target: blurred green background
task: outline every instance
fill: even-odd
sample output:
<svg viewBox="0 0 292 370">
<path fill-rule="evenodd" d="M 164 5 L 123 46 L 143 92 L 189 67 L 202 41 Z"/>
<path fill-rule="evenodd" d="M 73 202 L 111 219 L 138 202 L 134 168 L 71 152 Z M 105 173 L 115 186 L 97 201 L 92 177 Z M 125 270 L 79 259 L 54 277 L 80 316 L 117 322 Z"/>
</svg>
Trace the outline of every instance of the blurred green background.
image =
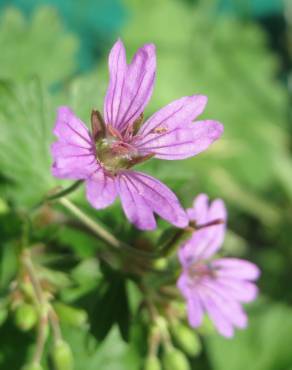
<svg viewBox="0 0 292 370">
<path fill-rule="evenodd" d="M 221 197 L 226 201 L 229 211 L 229 230 L 225 245 L 226 253 L 250 259 L 258 264 L 263 272 L 260 280 L 261 298 L 250 309 L 250 325 L 247 331 L 238 332 L 233 340 L 226 340 L 215 335 L 205 336 L 202 354 L 193 361 L 193 369 L 236 370 L 292 370 L 292 168 L 291 142 L 292 126 L 291 98 L 292 88 L 291 62 L 292 54 L 292 2 L 287 0 L 102 0 L 0 0 L 0 195 L 1 297 L 6 292 L 8 284 L 15 271 L 15 257 L 8 247 L 19 232 L 19 222 L 13 211 L 14 207 L 25 208 L 35 204 L 57 181 L 51 177 L 49 146 L 53 139 L 51 131 L 54 123 L 56 106 L 69 104 L 87 124 L 92 107 L 101 109 L 107 82 L 107 54 L 117 37 L 123 38 L 129 56 L 144 42 L 156 43 L 158 68 L 155 92 L 146 112 L 147 116 L 174 99 L 195 93 L 207 94 L 209 101 L 204 117 L 216 119 L 224 123 L 225 131 L 223 138 L 208 151 L 200 156 L 181 162 L 151 161 L 143 165 L 143 169 L 164 181 L 176 191 L 185 206 L 189 206 L 194 196 L 200 192 L 206 192 L 212 197 Z M 96 350 L 90 352 L 85 344 L 86 332 L 69 329 L 66 338 L 72 346 L 75 356 L 77 370 L 110 370 L 139 369 L 141 360 L 135 346 L 124 344 L 114 327 L 106 339 Z M 0 370 L 19 369 L 28 356 L 33 338 L 29 335 L 20 334 L 11 323 L 7 322 L 0 327 Z M 94 253 L 92 242 L 70 227 L 64 227 L 61 234 L 58 230 L 40 230 L 35 240 L 66 246 L 78 258 L 91 257 Z M 101 212 L 100 216 L 117 234 L 126 235 L 130 232 L 118 205 Z M 78 194 L 76 200 L 94 214 L 84 202 L 83 194 Z"/>
</svg>

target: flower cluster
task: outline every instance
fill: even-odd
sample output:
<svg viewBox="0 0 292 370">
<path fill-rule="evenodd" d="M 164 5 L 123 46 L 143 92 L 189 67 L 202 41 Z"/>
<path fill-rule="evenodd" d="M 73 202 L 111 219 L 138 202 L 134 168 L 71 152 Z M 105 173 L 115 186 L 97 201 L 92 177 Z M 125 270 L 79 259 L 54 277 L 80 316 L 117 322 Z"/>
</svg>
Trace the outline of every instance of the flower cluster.
<svg viewBox="0 0 292 370">
<path fill-rule="evenodd" d="M 59 107 L 54 133 L 59 140 L 52 145 L 52 153 L 54 160 L 52 171 L 54 176 L 65 179 L 85 180 L 87 198 L 91 205 L 99 210 L 112 204 L 119 194 L 123 209 L 128 219 L 140 229 L 156 229 L 155 213 L 177 227 L 185 227 L 188 223 L 188 219 L 175 194 L 162 183 L 150 176 L 130 168 L 152 157 L 167 160 L 178 160 L 193 156 L 207 149 L 223 133 L 223 126 L 218 122 L 208 120 L 193 122 L 203 111 L 208 99 L 201 95 L 188 96 L 174 101 L 154 114 L 143 124 L 143 111 L 150 99 L 154 85 L 156 65 L 155 48 L 153 44 L 147 44 L 137 51 L 130 64 L 127 65 L 124 44 L 119 40 L 112 48 L 109 58 L 110 81 L 105 98 L 103 116 L 97 111 L 93 111 L 91 119 L 92 129 L 91 134 L 85 124 L 67 107 Z"/>
</svg>

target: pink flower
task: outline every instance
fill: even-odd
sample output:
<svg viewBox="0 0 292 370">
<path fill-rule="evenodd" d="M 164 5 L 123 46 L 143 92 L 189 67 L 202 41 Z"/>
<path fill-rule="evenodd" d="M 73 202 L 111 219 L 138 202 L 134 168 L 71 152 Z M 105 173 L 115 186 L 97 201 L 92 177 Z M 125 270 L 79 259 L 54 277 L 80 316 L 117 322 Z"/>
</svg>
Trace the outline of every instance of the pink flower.
<svg viewBox="0 0 292 370">
<path fill-rule="evenodd" d="M 223 131 L 223 127 L 219 122 L 209 120 L 192 122 L 203 111 L 207 102 L 207 97 L 199 95 L 187 96 L 173 102 L 154 114 L 142 125 L 144 109 L 151 97 L 155 78 L 156 63 L 155 48 L 153 44 L 147 44 L 137 51 L 130 64 L 126 64 L 126 55 L 123 43 L 119 39 L 110 52 L 109 63 L 110 80 L 104 103 L 104 119 L 98 111 L 92 111 L 92 133 L 90 133 L 83 122 L 77 118 L 68 107 L 59 107 L 54 133 L 59 140 L 52 145 L 53 164 L 52 172 L 55 177 L 67 179 L 83 179 L 86 183 L 87 199 L 93 207 L 99 209 L 109 206 L 119 194 L 124 211 L 129 220 L 141 229 L 154 229 L 156 225 L 154 212 L 177 227 L 185 227 L 188 222 L 187 216 L 173 192 L 157 180 L 145 174 L 131 170 L 134 165 L 152 157 L 169 160 L 181 159 L 193 156 L 208 148 L 211 143 L 219 138 Z"/>
<path fill-rule="evenodd" d="M 208 205 L 208 198 L 204 193 L 195 198 L 193 208 L 187 210 L 189 219 L 196 224 L 197 229 L 189 240 L 179 249 L 179 259 L 183 268 L 183 272 L 178 280 L 177 285 L 187 302 L 188 319 L 191 326 L 197 327 L 201 325 L 204 313 L 208 314 L 220 334 L 226 337 L 233 337 L 234 327 L 243 328 L 247 327 L 247 317 L 242 308 L 242 303 L 252 302 L 257 297 L 257 288 L 254 282 L 260 275 L 258 267 L 252 263 L 241 259 L 233 258 L 217 258 L 213 256 L 220 248 L 224 239 L 226 219 L 226 210 L 223 201 L 218 199 Z"/>
</svg>

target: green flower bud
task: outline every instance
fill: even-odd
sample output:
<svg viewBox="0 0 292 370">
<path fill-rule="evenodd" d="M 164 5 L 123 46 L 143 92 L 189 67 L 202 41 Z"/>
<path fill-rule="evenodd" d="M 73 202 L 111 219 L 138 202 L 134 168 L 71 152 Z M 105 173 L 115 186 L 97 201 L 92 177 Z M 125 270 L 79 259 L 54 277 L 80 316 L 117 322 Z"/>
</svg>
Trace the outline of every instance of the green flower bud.
<svg viewBox="0 0 292 370">
<path fill-rule="evenodd" d="M 61 340 L 56 343 L 56 344 L 53 350 L 52 357 L 55 369 L 56 370 L 73 370 L 73 361 L 74 363 L 72 352 L 70 347 L 65 341 Z"/>
<path fill-rule="evenodd" d="M 73 307 L 59 302 L 54 304 L 54 307 L 61 322 L 77 327 L 83 326 L 87 323 L 87 319 L 88 319 L 86 311 L 79 309 Z"/>
<path fill-rule="evenodd" d="M 34 298 L 34 290 L 32 285 L 30 281 L 24 281 L 26 282 L 22 282 L 20 286 L 22 292 L 28 300 L 33 300 Z"/>
<path fill-rule="evenodd" d="M 177 323 L 173 325 L 172 324 L 171 331 L 172 335 L 175 341 L 178 345 L 187 355 L 191 356 L 195 356 L 199 354 L 201 350 L 201 344 L 200 340 L 198 336 L 194 330 L 182 324 L 178 323 Z"/>
<path fill-rule="evenodd" d="M 32 305 L 25 303 L 22 304 L 16 308 L 15 315 L 15 320 L 16 324 L 21 330 L 26 331 L 30 330 L 34 327 L 38 320 L 38 314 L 36 308 Z"/>
<path fill-rule="evenodd" d="M 161 366 L 160 361 L 156 356 L 152 355 L 148 357 L 147 357 L 145 362 L 144 369 L 145 370 L 161 370 Z"/>
<path fill-rule="evenodd" d="M 184 354 L 184 353 L 177 349 L 172 347 L 171 349 L 167 349 L 164 353 L 163 358 L 163 365 L 165 370 L 189 370 L 191 369 L 187 358 Z"/>
<path fill-rule="evenodd" d="M 43 367 L 38 363 L 32 363 L 27 365 L 26 365 L 21 369 L 24 370 L 43 370 Z"/>
<path fill-rule="evenodd" d="M 154 261 L 154 267 L 158 270 L 164 270 L 167 266 L 167 259 L 165 258 L 159 258 Z"/>
</svg>

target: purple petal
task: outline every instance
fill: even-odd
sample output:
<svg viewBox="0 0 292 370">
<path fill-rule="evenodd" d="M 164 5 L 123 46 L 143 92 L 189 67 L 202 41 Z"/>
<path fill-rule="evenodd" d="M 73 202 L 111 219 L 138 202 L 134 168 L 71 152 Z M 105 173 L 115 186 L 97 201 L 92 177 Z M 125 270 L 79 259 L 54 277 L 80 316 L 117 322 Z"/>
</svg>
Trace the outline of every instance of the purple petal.
<svg viewBox="0 0 292 370">
<path fill-rule="evenodd" d="M 52 168 L 52 174 L 56 177 L 70 179 L 85 179 L 93 173 L 98 166 L 96 161 L 94 144 L 87 128 L 74 114 L 68 107 L 60 107 L 58 110 L 56 124 L 54 130 L 54 134 L 58 137 L 58 141 L 52 144 L 51 151 L 54 161 Z"/>
<path fill-rule="evenodd" d="M 145 220 L 151 212 L 155 212 L 161 217 L 178 227 L 185 227 L 188 223 L 187 217 L 178 200 L 174 193 L 162 183 L 155 179 L 149 176 L 139 172 L 129 171 L 124 171 L 119 174 L 119 191 L 121 198 L 123 207 L 126 214 L 135 225 L 139 228 L 144 229 L 146 224 L 148 229 L 152 229 L 156 226 L 152 219 L 149 221 Z"/>
<path fill-rule="evenodd" d="M 198 116 L 202 113 L 207 103 L 207 97 L 200 95 L 194 95 L 181 98 L 169 104 L 151 116 L 143 125 L 139 131 L 138 135 L 145 136 L 152 133 L 158 130 L 165 129 L 169 131 L 179 127 L 184 128 L 190 123 Z"/>
<path fill-rule="evenodd" d="M 203 308 L 199 298 L 196 294 L 192 294 L 194 295 L 187 301 L 187 306 L 188 318 L 189 322 L 192 327 L 198 327 L 202 324 L 203 316 Z"/>
<path fill-rule="evenodd" d="M 117 195 L 117 191 L 115 181 L 113 177 L 106 175 L 101 167 L 91 176 L 91 177 L 87 179 L 86 184 L 86 195 L 89 202 L 94 208 L 101 209 L 106 207 L 113 203 Z"/>
<path fill-rule="evenodd" d="M 155 157 L 158 158 L 168 160 L 176 160 L 183 159 L 194 156 L 205 150 L 216 140 L 223 134 L 223 125 L 215 121 L 199 121 L 201 122 L 193 123 L 184 128 L 178 128 L 160 133 L 150 133 L 139 142 L 136 145 L 139 151 L 144 154 L 155 153 Z"/>
<path fill-rule="evenodd" d="M 206 194 L 201 194 L 195 198 L 193 208 L 187 210 L 188 216 L 191 221 L 195 221 L 196 225 L 201 226 L 216 220 L 221 220 L 225 223 L 204 227 L 194 232 L 192 236 L 182 247 L 185 259 L 191 261 L 191 263 L 197 260 L 210 258 L 221 246 L 223 242 L 225 233 L 225 224 L 227 215 L 223 200 L 218 199 L 213 201 L 209 208 L 208 203 L 208 198 Z"/>
<path fill-rule="evenodd" d="M 224 223 L 207 227 L 206 229 L 207 233 L 206 237 L 208 240 L 208 244 L 204 250 L 201 255 L 205 259 L 210 258 L 213 254 L 217 252 L 222 245 L 224 240 L 226 228 L 226 222 L 227 214 L 226 209 L 224 203 L 221 199 L 215 199 L 211 204 L 208 215 L 208 223 L 217 220 L 222 220 Z"/>
<path fill-rule="evenodd" d="M 144 198 L 140 196 L 137 190 L 134 182 L 126 176 L 121 175 L 118 180 L 118 187 L 124 212 L 129 220 L 140 229 L 145 230 L 152 230 L 156 228 L 156 221 L 153 212 L 146 202 Z"/>
<path fill-rule="evenodd" d="M 195 221 L 197 225 L 198 224 L 204 224 L 208 222 L 208 218 L 209 200 L 208 196 L 205 194 L 199 194 L 194 200 L 193 204 L 193 208 L 187 209 L 187 213 L 189 217 L 190 221 Z"/>
<path fill-rule="evenodd" d="M 209 279 L 204 281 L 204 294 L 208 295 L 209 297 L 214 303 L 224 316 L 235 326 L 239 328 L 245 328 L 247 325 L 247 317 L 241 306 L 241 304 L 232 298 L 228 289 L 222 288 L 217 282 L 217 280 L 213 280 Z"/>
<path fill-rule="evenodd" d="M 258 279 L 260 275 L 260 271 L 258 267 L 254 264 L 248 261 L 240 259 L 234 258 L 222 258 L 212 262 L 213 266 L 218 269 L 216 273 L 220 277 L 231 277 L 235 279 L 239 279 L 254 280 Z"/>
<path fill-rule="evenodd" d="M 129 124 L 134 122 L 140 116 L 151 97 L 154 85 L 156 62 L 155 48 L 153 44 L 146 44 L 136 52 L 129 67 L 126 63 L 125 49 L 123 43 L 119 40 L 113 47 L 109 57 L 109 61 L 110 81 L 105 100 L 104 112 L 106 123 L 110 124 L 121 131 L 125 130 Z"/>
<path fill-rule="evenodd" d="M 106 122 L 115 125 L 115 119 L 117 115 L 120 102 L 122 98 L 122 89 L 124 82 L 127 68 L 126 57 L 126 53 L 125 48 L 120 38 L 114 45 L 110 52 L 109 59 L 109 69 L 110 79 L 107 92 L 105 97 L 104 108 L 104 117 Z"/>
<path fill-rule="evenodd" d="M 225 317 L 225 316 L 220 309 L 214 300 L 213 297 L 200 293 L 199 292 L 200 299 L 204 308 L 207 312 L 219 333 L 224 336 L 228 338 L 230 338 L 233 336 L 234 332 L 233 326 L 229 319 Z"/>
<path fill-rule="evenodd" d="M 77 117 L 74 114 L 69 107 L 63 106 L 59 108 L 58 107 L 56 123 L 53 132 L 57 137 L 59 141 L 78 146 L 84 148 L 92 148 L 93 142 L 89 132 L 85 124 Z"/>
<path fill-rule="evenodd" d="M 186 272 L 182 272 L 176 284 L 178 289 L 179 289 L 182 295 L 187 299 L 190 297 L 190 293 L 189 278 L 187 273 Z"/>
<path fill-rule="evenodd" d="M 251 302 L 256 299 L 256 298 L 258 294 L 258 289 L 255 284 L 248 281 L 230 278 L 218 278 L 217 280 L 218 288 L 219 286 L 227 291 L 233 299 L 234 299 L 241 302 L 247 303 Z"/>
</svg>

